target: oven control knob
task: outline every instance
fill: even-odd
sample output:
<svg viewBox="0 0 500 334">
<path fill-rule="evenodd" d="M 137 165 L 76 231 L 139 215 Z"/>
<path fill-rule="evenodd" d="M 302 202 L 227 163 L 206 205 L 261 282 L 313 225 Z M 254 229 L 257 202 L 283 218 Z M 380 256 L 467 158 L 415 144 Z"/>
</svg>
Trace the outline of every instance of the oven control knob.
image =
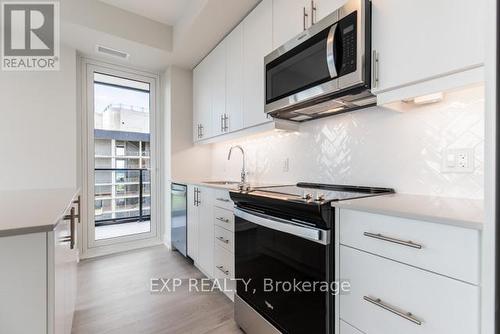
<svg viewBox="0 0 500 334">
<path fill-rule="evenodd" d="M 311 194 L 306 192 L 305 190 L 302 195 L 302 199 L 308 200 L 312 198 L 312 195 Z"/>
<path fill-rule="evenodd" d="M 320 192 L 316 193 L 315 200 L 316 201 L 323 201 L 325 197 L 323 193 L 318 193 Z"/>
</svg>

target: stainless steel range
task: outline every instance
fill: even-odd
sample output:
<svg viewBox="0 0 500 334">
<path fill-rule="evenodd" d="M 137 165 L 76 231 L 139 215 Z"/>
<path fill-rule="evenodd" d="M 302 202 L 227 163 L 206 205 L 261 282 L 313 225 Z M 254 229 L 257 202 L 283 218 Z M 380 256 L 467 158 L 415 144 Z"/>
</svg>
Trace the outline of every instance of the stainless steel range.
<svg viewBox="0 0 500 334">
<path fill-rule="evenodd" d="M 239 326 L 248 334 L 285 333 L 299 333 L 330 334 L 334 333 L 334 295 L 327 291 L 301 291 L 294 288 L 289 290 L 282 287 L 298 282 L 302 285 L 318 282 L 332 283 L 334 279 L 334 256 L 331 241 L 333 237 L 334 209 L 330 202 L 394 193 L 394 189 L 305 183 L 300 183 L 294 186 L 261 188 L 246 192 L 231 191 L 230 195 L 235 204 L 235 276 L 237 280 L 237 293 L 235 299 L 235 318 Z M 281 284 L 281 289 L 275 284 Z"/>
</svg>

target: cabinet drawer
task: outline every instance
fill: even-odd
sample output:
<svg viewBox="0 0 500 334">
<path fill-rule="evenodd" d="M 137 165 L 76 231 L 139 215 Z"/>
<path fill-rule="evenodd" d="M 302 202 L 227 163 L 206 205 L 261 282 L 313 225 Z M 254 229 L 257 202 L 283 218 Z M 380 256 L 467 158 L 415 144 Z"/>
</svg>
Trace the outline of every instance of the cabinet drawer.
<svg viewBox="0 0 500 334">
<path fill-rule="evenodd" d="M 340 243 L 349 246 L 428 270 L 475 284 L 479 284 L 479 231 L 463 228 L 402 218 L 381 215 L 349 210 L 340 209 Z"/>
<path fill-rule="evenodd" d="M 234 278 L 234 255 L 219 245 L 215 245 L 214 256 L 214 277 L 217 278 L 229 279 Z"/>
<path fill-rule="evenodd" d="M 216 207 L 214 207 L 214 221 L 216 226 L 219 226 L 231 231 L 234 231 L 234 215 L 233 211 L 228 211 L 230 210 L 223 209 Z"/>
<path fill-rule="evenodd" d="M 233 210 L 234 206 L 234 204 L 230 198 L 229 193 L 229 191 L 225 190 L 216 190 L 215 193 L 215 206 L 229 210 Z"/>
<path fill-rule="evenodd" d="M 218 245 L 234 254 L 234 234 L 233 232 L 221 227 L 216 225 L 215 228 L 215 245 Z"/>
<path fill-rule="evenodd" d="M 451 333 L 460 334 L 477 334 L 479 326 L 479 288 L 469 284 L 435 274 L 347 247 L 341 245 L 340 252 L 340 276 L 350 281 L 351 292 L 340 296 L 340 318 L 367 334 L 383 334 L 394 333 L 417 334 Z"/>
<path fill-rule="evenodd" d="M 341 320 L 340 323 L 340 334 L 364 334 L 358 330 L 345 322 Z"/>
</svg>

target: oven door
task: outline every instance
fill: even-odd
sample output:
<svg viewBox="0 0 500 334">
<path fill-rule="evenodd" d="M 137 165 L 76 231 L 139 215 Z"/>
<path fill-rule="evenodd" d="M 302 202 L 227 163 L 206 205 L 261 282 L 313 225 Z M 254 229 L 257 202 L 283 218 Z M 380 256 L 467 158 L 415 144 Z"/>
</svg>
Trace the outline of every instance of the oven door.
<svg viewBox="0 0 500 334">
<path fill-rule="evenodd" d="M 330 244 L 330 231 L 320 230 L 245 209 L 235 208 L 235 276 L 237 280 L 237 295 L 280 331 L 284 333 L 332 333 L 333 309 L 333 294 L 322 291 L 305 291 L 304 287 L 311 286 L 316 282 L 331 282 L 333 275 L 330 268 L 334 267 Z M 297 282 L 299 288 L 293 288 Z"/>
</svg>

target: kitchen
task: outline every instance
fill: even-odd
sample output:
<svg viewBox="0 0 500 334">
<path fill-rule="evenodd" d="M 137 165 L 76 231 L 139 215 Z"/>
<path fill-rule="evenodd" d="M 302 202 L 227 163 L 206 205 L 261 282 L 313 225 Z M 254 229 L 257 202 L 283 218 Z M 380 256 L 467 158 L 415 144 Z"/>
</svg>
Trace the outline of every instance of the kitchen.
<svg viewBox="0 0 500 334">
<path fill-rule="evenodd" d="M 241 333 L 495 333 L 495 158 L 496 58 L 494 1 L 403 2 L 388 0 L 291 0 L 200 1 L 139 4 L 135 1 L 93 0 L 86 3 L 61 0 L 61 43 L 59 71 L 23 73 L 5 70 L 0 77 L 5 110 L 24 110 L 22 114 L 10 113 L 2 131 L 12 143 L 4 149 L 22 170 L 7 165 L 1 193 L 5 223 L 0 224 L 1 275 L 0 331 L 8 333 Z M 345 291 L 288 291 L 283 283 L 297 282 L 345 287 Z M 41 158 L 40 151 L 50 145 L 68 157 Z M 28 98 L 21 100 L 11 82 L 27 86 Z M 26 134 L 43 138 L 39 143 L 24 144 Z M 21 308 L 35 320 L 24 324 Z M 26 277 L 38 280 L 27 292 Z M 267 291 L 263 282 L 283 284 Z M 45 120 L 33 111 L 52 111 Z M 85 13 L 94 20 L 86 21 L 74 13 Z M 25 124 L 25 116 L 39 121 Z M 194 43 L 190 35 L 201 34 Z"/>
</svg>

